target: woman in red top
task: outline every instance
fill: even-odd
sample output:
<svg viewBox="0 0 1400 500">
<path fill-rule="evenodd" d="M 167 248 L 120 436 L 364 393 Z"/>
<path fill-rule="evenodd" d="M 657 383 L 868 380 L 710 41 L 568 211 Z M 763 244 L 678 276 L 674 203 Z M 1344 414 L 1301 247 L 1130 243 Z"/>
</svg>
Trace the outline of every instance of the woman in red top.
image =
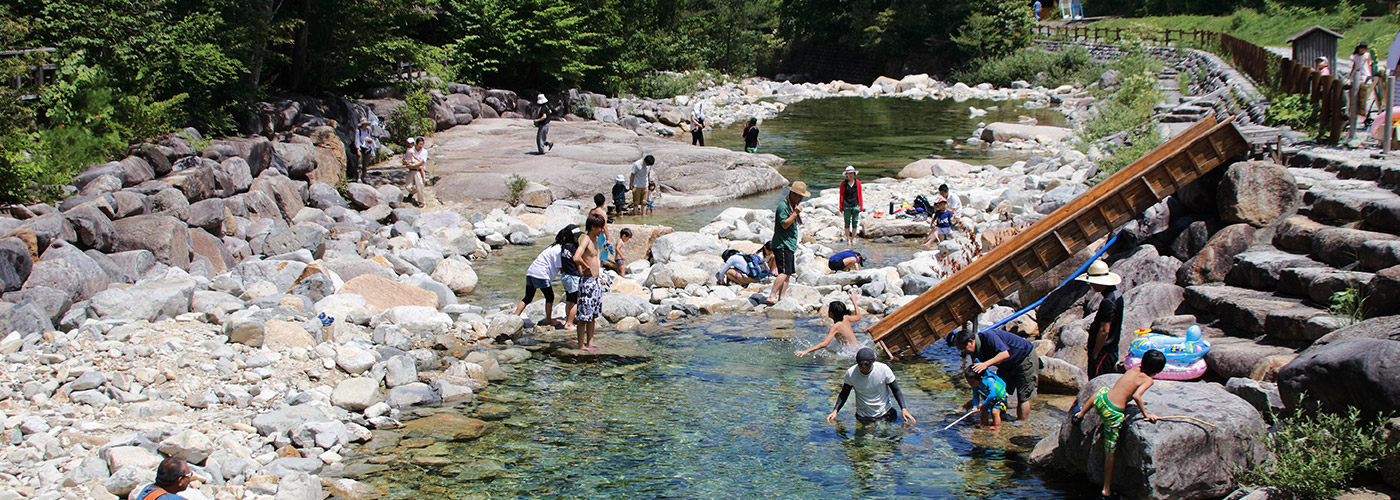
<svg viewBox="0 0 1400 500">
<path fill-rule="evenodd" d="M 856 180 L 857 170 L 852 166 L 847 166 L 844 173 L 845 178 L 840 187 L 840 205 L 843 214 L 845 226 L 845 242 L 849 244 L 854 242 L 854 236 L 859 224 L 860 215 L 863 210 L 863 199 L 860 181 Z"/>
</svg>

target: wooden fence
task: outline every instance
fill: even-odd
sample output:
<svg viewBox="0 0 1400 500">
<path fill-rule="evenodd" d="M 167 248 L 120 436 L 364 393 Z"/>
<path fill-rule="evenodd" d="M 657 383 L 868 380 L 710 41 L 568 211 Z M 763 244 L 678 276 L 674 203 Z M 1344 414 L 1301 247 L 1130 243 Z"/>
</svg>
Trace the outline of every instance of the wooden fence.
<svg viewBox="0 0 1400 500">
<path fill-rule="evenodd" d="M 1347 121 L 1347 94 L 1350 84 L 1335 76 L 1325 76 L 1310 66 L 1279 55 L 1262 47 L 1224 33 L 1196 30 L 1171 30 L 1151 31 L 1082 27 L 1042 26 L 1032 29 L 1038 40 L 1094 43 L 1120 43 L 1126 41 L 1140 41 L 1160 45 L 1187 44 L 1221 53 L 1227 61 L 1261 87 L 1288 94 L 1301 95 L 1320 109 L 1313 120 L 1320 142 L 1334 144 L 1341 140 L 1343 129 Z"/>
</svg>

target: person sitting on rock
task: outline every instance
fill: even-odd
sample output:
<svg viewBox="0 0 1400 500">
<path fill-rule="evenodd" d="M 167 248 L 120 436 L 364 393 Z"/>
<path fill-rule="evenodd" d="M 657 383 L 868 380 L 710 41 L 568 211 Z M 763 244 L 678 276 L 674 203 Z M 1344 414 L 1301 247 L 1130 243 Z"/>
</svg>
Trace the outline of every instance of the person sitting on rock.
<svg viewBox="0 0 1400 500">
<path fill-rule="evenodd" d="M 720 285 L 733 284 L 744 286 L 763 280 L 770 276 L 774 258 L 771 243 L 765 243 L 761 249 L 761 254 L 744 254 L 740 251 L 731 249 L 723 252 L 721 256 L 725 261 L 725 265 L 718 274 L 717 281 Z"/>
<path fill-rule="evenodd" d="M 836 253 L 828 258 L 828 266 L 830 270 L 835 272 L 852 271 L 859 271 L 864 264 L 866 259 L 864 255 L 854 250 L 845 250 Z"/>
<path fill-rule="evenodd" d="M 626 277 L 625 262 L 625 257 L 622 252 L 622 245 L 630 241 L 633 236 L 633 233 L 630 228 L 622 228 L 619 233 L 619 244 L 615 246 L 611 245 L 606 246 L 611 258 L 601 262 L 601 266 L 605 269 L 611 270 L 615 272 L 621 277 Z"/>
<path fill-rule="evenodd" d="M 193 478 L 193 474 L 185 460 L 177 457 L 171 457 L 165 459 L 158 465 L 155 482 L 140 490 L 139 494 L 133 498 L 144 500 L 186 500 L 177 494 L 186 490 Z"/>
<path fill-rule="evenodd" d="M 947 207 L 948 203 L 945 198 L 939 197 L 934 204 L 934 210 L 930 217 L 931 225 L 931 231 L 929 235 L 921 244 L 925 246 L 930 246 L 936 241 L 940 242 L 953 237 L 952 226 L 957 225 L 959 229 L 963 229 L 963 225 Z"/>
<path fill-rule="evenodd" d="M 959 215 L 963 206 L 960 199 L 951 195 L 949 184 L 941 184 L 938 189 L 939 196 L 940 196 L 948 202 L 948 210 L 952 212 L 955 216 Z"/>
<path fill-rule="evenodd" d="M 1139 408 L 1144 419 L 1150 422 L 1156 422 L 1160 417 L 1146 411 L 1141 398 L 1154 383 L 1153 377 L 1164 369 L 1166 360 L 1162 352 L 1154 349 L 1144 353 L 1141 365 L 1128 370 L 1110 387 L 1101 387 L 1092 399 L 1092 403 L 1084 405 L 1072 418 L 1072 423 L 1077 426 L 1081 424 L 1085 414 L 1092 408 L 1100 414 L 1102 439 L 1106 451 L 1104 459 L 1104 483 L 1101 493 L 1103 499 L 1114 498 L 1111 488 L 1114 458 L 1120 430 L 1126 418 L 1126 409 L 1130 398 Z"/>
<path fill-rule="evenodd" d="M 834 322 L 823 341 L 805 350 L 795 351 L 795 355 L 801 357 L 819 349 L 827 347 L 839 334 L 840 338 L 840 352 L 849 354 L 860 346 L 853 330 L 853 324 L 861 320 L 861 309 L 858 304 L 858 297 L 854 291 L 850 296 L 852 303 L 852 309 L 848 310 L 844 303 L 839 301 L 833 301 L 828 306 L 828 315 Z"/>
<path fill-rule="evenodd" d="M 1039 364 L 1039 358 L 1035 353 L 1034 345 L 1026 339 L 1004 330 L 990 329 L 979 333 L 975 324 L 970 324 L 954 337 L 953 343 L 964 356 L 972 356 L 978 361 L 970 367 L 977 373 L 982 373 L 994 366 L 998 367 L 997 372 L 1007 385 L 1008 391 L 1014 390 L 1017 397 L 1017 421 L 1025 421 L 1028 415 L 1031 401 L 1037 391 Z"/>
</svg>

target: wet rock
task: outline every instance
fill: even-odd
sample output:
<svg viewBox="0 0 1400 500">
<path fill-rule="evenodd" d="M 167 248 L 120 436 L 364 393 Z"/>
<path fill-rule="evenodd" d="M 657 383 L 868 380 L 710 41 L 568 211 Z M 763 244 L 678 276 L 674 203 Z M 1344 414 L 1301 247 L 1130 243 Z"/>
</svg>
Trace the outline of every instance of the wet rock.
<svg viewBox="0 0 1400 500">
<path fill-rule="evenodd" d="M 1295 208 L 1299 200 L 1296 180 L 1285 167 L 1265 162 L 1239 162 L 1228 166 L 1218 188 L 1219 215 L 1227 223 L 1247 223 L 1255 227 L 1263 227 Z"/>
<path fill-rule="evenodd" d="M 1157 381 L 1143 397 L 1144 404 L 1155 414 L 1192 416 L 1216 425 L 1211 427 L 1187 420 L 1163 420 L 1152 424 L 1142 419 L 1136 406 L 1128 406 L 1127 419 L 1120 431 L 1114 474 L 1114 489 L 1129 497 L 1176 498 L 1207 498 L 1227 495 L 1236 488 L 1231 471 L 1254 466 L 1268 458 L 1263 443 L 1256 438 L 1264 432 L 1264 424 L 1257 410 L 1247 402 L 1215 385 L 1166 381 Z M 1059 431 L 1059 450 L 1056 454 L 1067 468 L 1086 474 L 1092 482 L 1102 483 L 1104 449 L 1098 429 L 1101 423 L 1097 413 L 1090 411 L 1079 426 L 1066 419 Z M 1111 386 L 1121 375 L 1111 374 L 1092 379 L 1080 394 L 1075 404 L 1086 405 L 1099 388 Z"/>
<path fill-rule="evenodd" d="M 480 437 L 492 429 L 493 425 L 481 420 L 450 413 L 439 413 L 428 417 L 406 422 L 403 429 L 403 435 L 410 438 L 421 437 L 427 437 L 443 441 L 470 441 Z"/>
<path fill-rule="evenodd" d="M 1285 402 L 1298 401 L 1300 397 L 1306 397 L 1305 404 L 1318 404 L 1330 411 L 1342 411 L 1351 406 L 1366 412 L 1386 412 L 1400 407 L 1400 379 L 1393 375 L 1400 372 L 1400 341 L 1385 340 L 1370 338 L 1350 338 L 1310 348 L 1304 351 L 1293 361 L 1281 369 L 1277 376 L 1280 391 Z"/>
</svg>

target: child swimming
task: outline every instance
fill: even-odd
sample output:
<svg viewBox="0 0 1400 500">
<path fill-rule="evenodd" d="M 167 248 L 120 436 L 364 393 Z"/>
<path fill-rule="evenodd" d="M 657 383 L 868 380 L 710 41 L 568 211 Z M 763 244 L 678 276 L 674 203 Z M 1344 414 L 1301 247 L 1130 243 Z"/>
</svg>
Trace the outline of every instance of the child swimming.
<svg viewBox="0 0 1400 500">
<path fill-rule="evenodd" d="M 862 319 L 861 310 L 857 301 L 857 295 L 852 291 L 851 298 L 853 311 L 848 310 L 844 303 L 839 301 L 832 301 L 828 307 L 828 314 L 835 323 L 829 329 L 826 337 L 822 342 L 806 350 L 793 353 L 800 357 L 827 346 L 839 335 L 841 336 L 841 351 L 853 351 L 860 346 L 853 331 L 852 324 Z M 851 312 L 855 314 L 847 314 Z"/>
</svg>

